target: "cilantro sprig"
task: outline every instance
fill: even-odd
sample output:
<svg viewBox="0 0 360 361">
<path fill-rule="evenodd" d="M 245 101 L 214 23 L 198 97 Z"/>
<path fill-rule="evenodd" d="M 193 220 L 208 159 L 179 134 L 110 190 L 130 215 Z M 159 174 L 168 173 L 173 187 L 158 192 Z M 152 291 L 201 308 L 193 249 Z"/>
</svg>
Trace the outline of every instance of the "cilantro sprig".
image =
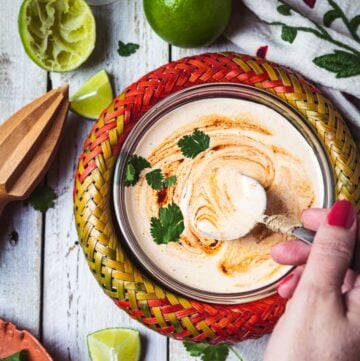
<svg viewBox="0 0 360 361">
<path fill-rule="evenodd" d="M 35 209 L 41 212 L 46 212 L 49 208 L 53 208 L 54 206 L 54 201 L 57 197 L 57 195 L 52 188 L 51 188 L 47 186 L 39 186 L 35 188 L 35 189 L 24 203 L 29 204 Z"/>
<path fill-rule="evenodd" d="M 118 53 L 120 56 L 127 57 L 134 53 L 138 50 L 140 46 L 138 44 L 132 43 L 125 43 L 121 41 L 118 41 Z"/>
<path fill-rule="evenodd" d="M 160 207 L 159 214 L 159 218 L 152 217 L 150 223 L 151 227 L 150 231 L 154 241 L 158 244 L 166 244 L 170 242 L 177 242 L 181 234 L 184 230 L 184 221 L 183 216 L 181 210 L 177 204 L 173 203 L 168 205 L 168 207 Z"/>
<path fill-rule="evenodd" d="M 227 344 L 222 344 L 214 345 L 203 343 L 196 343 L 184 341 L 183 344 L 185 348 L 190 354 L 192 356 L 197 357 L 201 357 L 201 361 L 225 361 L 229 354 L 229 349 L 233 352 L 240 361 L 243 361 L 242 357 L 238 353 L 233 347 Z"/>
<path fill-rule="evenodd" d="M 200 153 L 204 151 L 209 148 L 210 142 L 210 137 L 201 130 L 195 129 L 191 135 L 186 135 L 181 138 L 177 143 L 181 150 L 183 155 L 188 158 L 194 158 Z"/>
<path fill-rule="evenodd" d="M 173 176 L 165 178 L 164 177 L 162 173 L 161 169 L 156 169 L 146 174 L 146 178 L 148 185 L 152 187 L 155 190 L 161 190 L 164 188 L 169 187 L 175 184 L 177 179 L 176 176 Z"/>
<path fill-rule="evenodd" d="M 140 175 L 141 172 L 146 168 L 150 168 L 151 164 L 144 158 L 140 156 L 136 155 L 131 155 L 128 159 L 126 166 L 124 177 L 124 182 L 125 186 L 133 186 L 138 182 Z"/>
</svg>

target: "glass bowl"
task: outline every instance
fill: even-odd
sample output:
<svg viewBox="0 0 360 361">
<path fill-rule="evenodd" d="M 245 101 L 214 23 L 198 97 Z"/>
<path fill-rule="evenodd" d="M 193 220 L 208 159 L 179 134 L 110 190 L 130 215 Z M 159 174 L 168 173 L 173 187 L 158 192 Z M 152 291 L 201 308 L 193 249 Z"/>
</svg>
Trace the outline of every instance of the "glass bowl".
<svg viewBox="0 0 360 361">
<path fill-rule="evenodd" d="M 128 156 L 134 153 L 136 146 L 147 131 L 159 120 L 165 115 L 177 108 L 189 103 L 203 99 L 216 98 L 232 98 L 245 100 L 264 105 L 279 113 L 284 117 L 296 128 L 313 150 L 320 167 L 324 184 L 323 208 L 330 207 L 335 199 L 334 176 L 330 161 L 320 139 L 308 121 L 288 104 L 276 96 L 256 88 L 240 84 L 224 83 L 210 83 L 196 86 L 182 90 L 169 96 L 148 110 L 136 124 L 127 137 L 123 145 L 116 164 L 113 183 L 113 201 L 116 219 L 125 246 L 147 276 L 154 279 L 170 290 L 196 300 L 219 304 L 236 304 L 249 302 L 261 299 L 276 293 L 276 284 L 293 269 L 291 268 L 278 279 L 262 287 L 243 292 L 225 293 L 210 292 L 191 287 L 181 282 L 162 270 L 143 250 L 133 232 L 126 212 L 125 195 L 125 187 L 123 181 Z"/>
</svg>

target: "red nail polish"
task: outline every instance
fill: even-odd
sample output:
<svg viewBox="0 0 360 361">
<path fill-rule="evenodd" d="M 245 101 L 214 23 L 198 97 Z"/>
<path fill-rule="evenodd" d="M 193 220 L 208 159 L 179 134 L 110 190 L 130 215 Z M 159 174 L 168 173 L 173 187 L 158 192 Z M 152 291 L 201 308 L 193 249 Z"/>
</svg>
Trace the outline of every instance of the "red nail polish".
<svg viewBox="0 0 360 361">
<path fill-rule="evenodd" d="M 294 273 L 293 272 L 289 274 L 282 279 L 281 279 L 276 288 L 277 288 L 277 289 L 283 285 L 288 281 L 294 276 Z"/>
<path fill-rule="evenodd" d="M 327 216 L 327 223 L 332 226 L 342 227 L 347 229 L 351 228 L 351 227 L 354 222 L 355 218 L 355 214 L 353 205 L 348 201 L 344 200 L 340 200 L 335 203 L 331 209 Z"/>
</svg>

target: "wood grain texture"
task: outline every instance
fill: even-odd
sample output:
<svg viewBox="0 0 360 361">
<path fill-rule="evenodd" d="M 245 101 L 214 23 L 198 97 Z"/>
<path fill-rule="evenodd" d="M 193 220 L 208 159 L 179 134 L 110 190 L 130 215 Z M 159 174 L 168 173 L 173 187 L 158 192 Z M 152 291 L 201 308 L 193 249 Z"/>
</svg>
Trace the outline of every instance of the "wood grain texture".
<svg viewBox="0 0 360 361">
<path fill-rule="evenodd" d="M 147 329 L 131 319 L 115 305 L 101 290 L 86 263 L 80 247 L 76 242 L 77 236 L 74 225 L 72 195 L 75 167 L 86 136 L 94 123 L 72 115 L 68 119 L 63 140 L 57 158 L 49 173 L 48 181 L 50 186 L 54 188 L 58 196 L 55 208 L 46 213 L 45 240 L 43 322 L 43 342 L 56 360 L 65 360 L 82 361 L 88 360 L 86 341 L 86 334 L 108 327 L 132 327 L 140 330 L 143 340 L 143 361 L 167 361 L 167 339 Z M 94 8 L 97 22 L 97 44 L 95 52 L 84 66 L 78 71 L 65 74 L 52 74 L 53 87 L 66 83 L 70 83 L 70 93 L 75 91 L 79 85 L 102 68 L 108 71 L 113 81 L 117 93 L 139 77 L 154 68 L 168 61 L 168 45 L 157 38 L 147 24 L 143 16 L 142 1 L 124 0 L 113 5 Z M 140 49 L 129 57 L 120 57 L 117 53 L 117 41 L 140 43 Z"/>
<path fill-rule="evenodd" d="M 25 328 L 37 335 L 39 334 L 40 306 L 41 262 L 41 238 L 42 218 L 41 214 L 30 207 L 24 206 L 24 202 L 17 202 L 6 207 L 0 221 L 0 317 L 13 322 L 20 328 Z M 1 0 L 0 5 L 1 23 L 0 32 L 0 123 L 4 122 L 13 113 L 30 101 L 36 98 L 46 91 L 46 73 L 31 62 L 25 53 L 21 44 L 17 28 L 17 16 L 22 0 Z"/>
</svg>

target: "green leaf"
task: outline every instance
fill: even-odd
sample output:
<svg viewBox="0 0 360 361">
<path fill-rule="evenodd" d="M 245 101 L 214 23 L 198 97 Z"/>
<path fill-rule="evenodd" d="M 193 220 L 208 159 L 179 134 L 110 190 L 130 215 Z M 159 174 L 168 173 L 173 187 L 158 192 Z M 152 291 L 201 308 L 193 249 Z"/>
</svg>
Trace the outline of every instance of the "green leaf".
<svg viewBox="0 0 360 361">
<path fill-rule="evenodd" d="M 209 345 L 204 343 L 196 343 L 185 341 L 184 340 L 183 344 L 185 348 L 190 354 L 192 356 L 197 357 L 202 355 L 204 351 Z"/>
<path fill-rule="evenodd" d="M 159 218 L 153 217 L 151 219 L 151 234 L 154 240 L 158 244 L 166 244 L 170 242 L 177 242 L 181 234 L 184 230 L 184 225 L 183 216 L 181 211 L 179 207 L 174 203 L 168 205 L 168 207 L 161 207 L 159 211 Z"/>
<path fill-rule="evenodd" d="M 127 161 L 126 168 L 124 176 L 124 182 L 125 186 L 133 186 L 138 182 L 140 175 L 141 172 L 146 168 L 150 168 L 151 164 L 144 158 L 140 156 L 134 155 L 133 155 L 129 157 Z"/>
<path fill-rule="evenodd" d="M 282 31 L 281 38 L 285 41 L 290 42 L 288 43 L 293 43 L 297 35 L 297 29 L 286 25 L 283 25 L 282 27 Z"/>
<path fill-rule="evenodd" d="M 360 55 L 347 52 L 339 50 L 335 50 L 333 54 L 326 54 L 315 58 L 313 61 L 316 65 L 329 71 L 336 73 L 336 78 L 340 78 L 354 76 L 360 74 Z"/>
<path fill-rule="evenodd" d="M 119 55 L 122 56 L 126 57 L 129 56 L 134 53 L 138 50 L 140 46 L 138 44 L 132 43 L 128 43 L 126 44 L 121 41 L 118 41 L 118 50 L 117 50 Z"/>
<path fill-rule="evenodd" d="M 323 23 L 326 27 L 330 27 L 331 23 L 336 19 L 342 16 L 341 15 L 337 10 L 332 9 L 332 10 L 327 11 L 324 15 L 323 19 Z"/>
<path fill-rule="evenodd" d="M 146 178 L 148 185 L 152 187 L 155 190 L 160 190 L 164 188 L 163 184 L 164 182 L 164 178 L 161 170 L 160 169 L 156 169 L 146 174 Z"/>
<path fill-rule="evenodd" d="M 197 129 L 190 135 L 186 135 L 178 141 L 178 145 L 181 149 L 183 155 L 188 158 L 194 158 L 200 153 L 205 150 L 209 148 L 210 138 L 207 134 Z"/>
<path fill-rule="evenodd" d="M 169 187 L 175 184 L 177 180 L 177 176 L 172 176 L 165 179 L 160 169 L 156 169 L 146 174 L 146 178 L 148 185 L 152 187 L 155 190 L 160 190 L 164 188 Z"/>
<path fill-rule="evenodd" d="M 129 181 L 129 182 L 133 182 L 135 179 L 136 171 L 134 166 L 133 165 L 133 164 L 128 163 L 126 167 L 125 179 Z"/>
<path fill-rule="evenodd" d="M 353 19 L 350 20 L 349 24 L 349 28 L 352 33 L 356 34 L 357 29 L 360 24 L 360 15 L 355 16 Z"/>
<path fill-rule="evenodd" d="M 169 187 L 175 185 L 176 181 L 177 181 L 177 177 L 174 175 L 175 176 L 171 176 L 165 179 L 164 184 L 165 187 Z"/>
<path fill-rule="evenodd" d="M 28 354 L 27 350 L 21 350 L 21 351 L 14 354 L 5 358 L 0 359 L 0 361 L 27 361 L 28 359 Z"/>
<path fill-rule="evenodd" d="M 286 4 L 282 4 L 277 7 L 277 11 L 281 14 L 285 16 L 287 16 L 291 15 L 291 8 L 290 6 Z"/>
<path fill-rule="evenodd" d="M 200 356 L 202 361 L 224 361 L 227 359 L 229 352 L 229 346 L 226 344 L 213 345 L 202 343 L 185 342 L 183 342 L 185 349 L 189 352 L 191 356 L 198 357 Z"/>
<path fill-rule="evenodd" d="M 47 186 L 38 186 L 32 193 L 29 197 L 25 202 L 31 205 L 34 209 L 42 212 L 46 212 L 49 208 L 53 208 L 54 206 L 54 201 L 57 197 L 57 196 L 53 189 Z"/>
</svg>

